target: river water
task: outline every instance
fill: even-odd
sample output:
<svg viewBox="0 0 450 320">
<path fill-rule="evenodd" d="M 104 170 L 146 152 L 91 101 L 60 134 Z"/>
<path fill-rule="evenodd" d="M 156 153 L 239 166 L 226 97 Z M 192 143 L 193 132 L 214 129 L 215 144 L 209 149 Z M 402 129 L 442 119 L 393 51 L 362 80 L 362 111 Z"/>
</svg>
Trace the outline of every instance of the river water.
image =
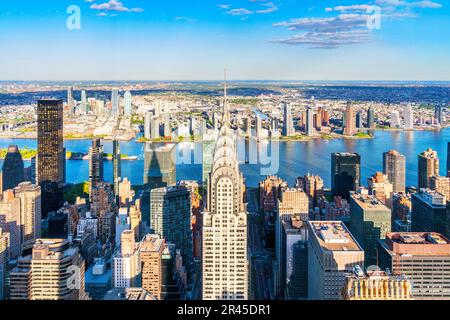
<svg viewBox="0 0 450 320">
<path fill-rule="evenodd" d="M 331 152 L 358 152 L 361 156 L 362 183 L 367 184 L 367 178 L 375 172 L 382 170 L 382 153 L 394 148 L 406 156 L 406 177 L 408 186 L 417 185 L 417 155 L 427 148 L 432 148 L 438 152 L 441 164 L 440 169 L 441 175 L 445 175 L 446 171 L 447 151 L 447 143 L 450 139 L 450 128 L 439 131 L 416 131 L 412 132 L 392 131 L 376 131 L 374 139 L 349 140 L 345 139 L 338 139 L 329 141 L 317 140 L 306 142 L 279 142 L 276 147 L 272 147 L 272 155 L 267 159 L 271 161 L 273 170 L 262 171 L 261 168 L 268 168 L 270 165 L 255 163 L 251 160 L 249 164 L 242 162 L 240 167 L 246 179 L 247 186 L 254 187 L 267 174 L 277 174 L 291 184 L 295 182 L 296 177 L 308 173 L 320 175 L 324 180 L 326 187 L 330 187 L 331 181 Z M 133 184 L 142 184 L 144 168 L 144 145 L 133 141 L 121 142 L 121 150 L 123 154 L 140 156 L 137 161 L 122 161 L 122 176 L 130 179 Z M 196 164 L 188 164 L 179 159 L 186 159 L 185 155 L 190 153 L 201 156 L 202 148 L 201 143 L 182 143 L 177 146 L 177 180 L 183 180 L 192 179 L 201 180 L 202 174 L 202 166 L 197 157 Z M 66 176 L 67 182 L 76 183 L 88 180 L 88 161 L 67 161 Z M 87 153 L 91 143 L 89 140 L 65 140 L 65 146 L 68 151 Z M 15 144 L 22 148 L 36 148 L 36 141 L 24 139 L 0 139 L 0 148 L 4 148 L 11 144 Z M 112 181 L 112 162 L 105 161 L 105 181 Z M 238 147 L 239 158 L 243 161 L 249 157 L 245 155 L 245 146 L 243 142 Z M 104 141 L 105 153 L 112 153 L 112 142 Z M 261 149 L 263 154 L 266 146 L 263 142 Z M 250 155 L 250 159 L 258 159 L 258 157 Z M 258 150 L 255 146 L 249 150 Z M 30 162 L 26 162 L 26 167 Z"/>
</svg>

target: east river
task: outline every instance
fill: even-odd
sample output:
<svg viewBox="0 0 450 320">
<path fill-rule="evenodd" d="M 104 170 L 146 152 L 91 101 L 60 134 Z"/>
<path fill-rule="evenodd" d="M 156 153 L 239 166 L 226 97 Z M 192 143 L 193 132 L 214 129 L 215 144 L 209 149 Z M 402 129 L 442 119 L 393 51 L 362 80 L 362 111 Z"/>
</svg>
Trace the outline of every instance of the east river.
<svg viewBox="0 0 450 320">
<path fill-rule="evenodd" d="M 270 149 L 267 141 L 259 144 L 251 143 L 246 147 L 244 141 L 238 144 L 238 154 L 241 161 L 240 167 L 246 179 L 247 186 L 255 187 L 266 174 L 275 174 L 293 184 L 298 176 L 308 173 L 319 175 L 324 179 L 326 187 L 330 187 L 331 181 L 331 152 L 358 152 L 361 156 L 361 171 L 363 184 L 367 184 L 367 178 L 375 172 L 382 170 L 382 153 L 394 148 L 406 156 L 406 177 L 408 186 L 417 185 L 417 178 L 418 154 L 428 148 L 436 150 L 440 158 L 440 175 L 446 175 L 447 144 L 450 140 L 450 128 L 439 131 L 416 131 L 412 132 L 394 131 L 375 131 L 375 139 L 338 139 L 327 141 L 318 139 L 306 142 L 284 142 L 272 143 Z M 177 145 L 176 158 L 177 180 L 201 180 L 202 174 L 202 167 L 201 163 L 202 143 L 181 143 Z M 121 152 L 130 156 L 139 156 L 137 161 L 122 161 L 122 176 L 131 180 L 132 184 L 138 185 L 143 183 L 144 161 L 144 144 L 133 141 L 121 142 Z M 70 183 L 78 183 L 88 180 L 89 168 L 89 161 L 67 161 L 66 168 L 66 180 Z M 66 151 L 87 153 L 91 143 L 91 140 L 65 140 Z M 24 139 L 0 139 L 0 148 L 5 148 L 11 144 L 15 144 L 22 148 L 36 149 L 36 141 Z M 112 161 L 105 161 L 104 176 L 107 181 L 112 181 Z M 112 143 L 108 141 L 103 141 L 105 153 L 112 153 Z M 25 167 L 30 164 L 26 160 Z"/>
</svg>

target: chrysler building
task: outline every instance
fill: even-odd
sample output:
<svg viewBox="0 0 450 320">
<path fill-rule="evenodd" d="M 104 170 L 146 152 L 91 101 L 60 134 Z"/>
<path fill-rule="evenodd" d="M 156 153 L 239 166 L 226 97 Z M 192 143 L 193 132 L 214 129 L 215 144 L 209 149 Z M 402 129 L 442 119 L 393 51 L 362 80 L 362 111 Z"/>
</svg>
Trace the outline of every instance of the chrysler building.
<svg viewBox="0 0 450 320">
<path fill-rule="evenodd" d="M 202 292 L 204 300 L 248 300 L 248 270 L 247 247 L 247 214 L 244 199 L 245 186 L 243 176 L 239 169 L 238 159 L 236 151 L 236 138 L 234 132 L 231 128 L 230 117 L 227 106 L 227 89 L 225 78 L 223 112 L 220 131 L 216 145 L 211 173 L 209 175 L 209 181 L 207 193 L 207 206 L 203 214 L 203 258 L 202 265 L 203 285 Z"/>
</svg>

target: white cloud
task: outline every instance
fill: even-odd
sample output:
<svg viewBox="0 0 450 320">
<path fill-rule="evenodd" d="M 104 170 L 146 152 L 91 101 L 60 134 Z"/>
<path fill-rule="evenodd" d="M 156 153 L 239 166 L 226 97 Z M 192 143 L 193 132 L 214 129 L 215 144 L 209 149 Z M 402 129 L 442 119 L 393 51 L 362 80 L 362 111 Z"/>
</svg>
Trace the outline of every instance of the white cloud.
<svg viewBox="0 0 450 320">
<path fill-rule="evenodd" d="M 331 8 L 326 8 L 325 10 L 329 12 L 334 11 L 341 11 L 339 12 L 346 11 L 365 11 L 372 6 L 368 5 L 369 4 L 362 4 L 360 5 L 356 5 L 342 6 L 338 6 Z"/>
<path fill-rule="evenodd" d="M 254 12 L 244 8 L 239 8 L 237 9 L 232 9 L 228 11 L 227 10 L 227 14 L 233 15 L 233 16 L 250 15 L 254 13 Z"/>
<path fill-rule="evenodd" d="M 376 0 L 376 2 L 375 3 L 381 6 L 403 7 L 417 8 L 421 8 L 438 9 L 443 7 L 442 4 L 428 0 L 415 1 L 411 2 L 403 0 Z"/>
<path fill-rule="evenodd" d="M 367 30 L 350 30 L 352 31 L 329 32 L 307 32 L 302 34 L 298 34 L 293 36 L 286 39 L 275 40 L 271 42 L 286 44 L 289 45 L 305 45 L 311 48 L 316 49 L 333 49 L 341 47 L 347 45 L 353 45 L 367 42 L 372 40 L 371 33 Z"/>
<path fill-rule="evenodd" d="M 266 14 L 278 11 L 278 7 L 274 2 L 265 0 L 248 0 L 253 3 L 257 3 L 257 4 L 260 9 L 256 9 L 256 8 L 252 10 L 245 8 L 236 8 L 232 9 L 232 6 L 229 4 L 221 4 L 217 6 L 221 9 L 227 10 L 226 13 L 227 14 L 235 16 L 247 16 L 255 14 Z M 241 20 L 243 20 L 243 17 L 241 17 Z"/>
<path fill-rule="evenodd" d="M 347 45 L 353 45 L 367 42 L 373 39 L 372 33 L 367 27 L 367 21 L 368 15 L 356 13 L 348 14 L 341 14 L 335 17 L 315 18 L 305 18 L 295 19 L 274 24 L 275 27 L 284 27 L 292 31 L 302 32 L 284 39 L 278 39 L 271 42 L 293 45 L 305 45 L 311 48 L 322 49 L 332 49 L 341 47 Z"/>
<path fill-rule="evenodd" d="M 196 22 L 197 20 L 193 18 L 185 16 L 177 16 L 173 18 L 175 19 L 173 20 L 179 21 L 192 22 Z"/>
<path fill-rule="evenodd" d="M 125 12 L 141 12 L 145 11 L 141 8 L 129 8 L 125 6 L 124 5 L 121 1 L 115 0 L 108 0 L 110 1 L 104 3 L 98 4 L 92 4 L 89 8 L 96 10 L 108 11 Z"/>
<path fill-rule="evenodd" d="M 272 2 L 267 2 L 269 3 L 264 3 L 260 5 L 268 8 L 260 10 L 255 11 L 257 12 L 255 13 L 262 14 L 274 12 L 278 10 L 278 7 Z"/>
</svg>

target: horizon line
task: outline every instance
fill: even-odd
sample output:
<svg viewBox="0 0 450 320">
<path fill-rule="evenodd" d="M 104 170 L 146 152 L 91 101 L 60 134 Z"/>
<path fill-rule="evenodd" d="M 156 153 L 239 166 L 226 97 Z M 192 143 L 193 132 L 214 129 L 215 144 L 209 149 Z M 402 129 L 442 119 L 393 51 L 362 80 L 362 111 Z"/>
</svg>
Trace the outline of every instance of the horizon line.
<svg viewBox="0 0 450 320">
<path fill-rule="evenodd" d="M 73 80 L 65 79 L 56 80 L 46 79 L 0 79 L 0 82 L 223 82 L 223 79 L 121 79 L 117 80 L 111 79 L 77 79 Z M 269 82 L 267 81 L 276 82 L 450 82 L 450 79 L 446 80 L 433 80 L 427 79 L 415 80 L 393 79 L 389 80 L 385 79 L 337 79 L 333 80 L 325 79 L 258 79 L 238 79 L 232 80 L 228 79 L 227 82 Z"/>
</svg>

